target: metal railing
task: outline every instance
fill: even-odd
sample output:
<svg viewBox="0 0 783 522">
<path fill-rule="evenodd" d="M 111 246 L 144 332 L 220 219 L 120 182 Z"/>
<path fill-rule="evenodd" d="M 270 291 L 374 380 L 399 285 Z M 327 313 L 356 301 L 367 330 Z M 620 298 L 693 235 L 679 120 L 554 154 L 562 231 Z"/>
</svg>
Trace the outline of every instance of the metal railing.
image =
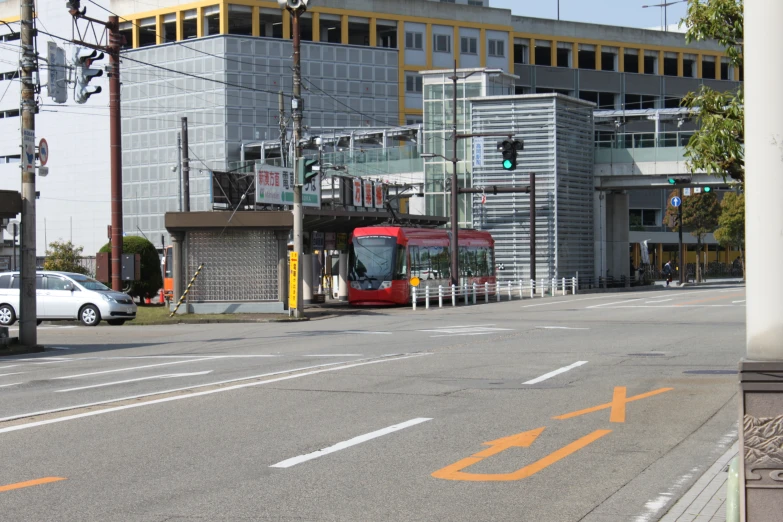
<svg viewBox="0 0 783 522">
<path fill-rule="evenodd" d="M 579 283 L 576 277 L 546 280 L 513 281 L 480 284 L 476 283 L 446 286 L 442 285 L 435 286 L 411 287 L 411 301 L 413 310 L 417 310 L 418 306 L 423 303 L 425 309 L 430 309 L 436 302 L 438 307 L 464 305 L 506 301 L 526 299 L 543 298 L 549 296 L 576 294 L 579 287 Z"/>
</svg>

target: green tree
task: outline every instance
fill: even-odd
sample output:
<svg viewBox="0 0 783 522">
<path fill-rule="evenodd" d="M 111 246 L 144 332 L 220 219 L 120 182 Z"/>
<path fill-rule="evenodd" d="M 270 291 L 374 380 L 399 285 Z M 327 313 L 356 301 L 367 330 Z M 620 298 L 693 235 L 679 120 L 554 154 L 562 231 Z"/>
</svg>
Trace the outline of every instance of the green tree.
<svg viewBox="0 0 783 522">
<path fill-rule="evenodd" d="M 80 264 L 80 260 L 82 256 L 83 247 L 74 245 L 71 241 L 55 241 L 50 244 L 45 253 L 46 257 L 43 267 L 44 270 L 58 271 L 85 274 L 89 274 L 89 270 Z"/>
<path fill-rule="evenodd" d="M 720 92 L 703 85 L 698 92 L 688 94 L 683 100 L 682 105 L 689 109 L 699 124 L 699 128 L 687 144 L 685 152 L 688 168 L 692 172 L 700 170 L 714 176 L 744 181 L 745 170 L 744 151 L 744 94 L 741 88 L 735 92 Z M 743 45 L 744 29 L 743 0 L 689 0 L 687 16 L 680 22 L 687 27 L 686 42 L 714 39 L 724 47 L 731 65 L 738 68 L 743 66 Z M 715 67 L 721 67 L 719 61 Z"/>
<path fill-rule="evenodd" d="M 713 192 L 703 192 L 682 198 L 682 225 L 678 221 L 678 209 L 670 206 L 667 211 L 667 217 L 674 231 L 679 231 L 679 226 L 683 225 L 683 231 L 687 231 L 697 239 L 697 250 L 696 277 L 699 282 L 703 280 L 700 260 L 704 237 L 708 234 L 714 232 L 718 226 L 718 220 L 721 213 L 721 208 L 716 196 Z M 673 191 L 669 199 L 677 195 L 677 192 Z M 685 266 L 685 259 L 680 265 Z"/>
<path fill-rule="evenodd" d="M 721 204 L 721 214 L 718 220 L 719 227 L 715 232 L 715 237 L 721 246 L 737 248 L 740 253 L 739 257 L 744 280 L 746 276 L 745 271 L 744 253 L 745 239 L 745 207 L 744 194 L 731 193 L 727 193 L 724 198 Z"/>
<path fill-rule="evenodd" d="M 158 253 L 153 244 L 145 238 L 137 236 L 125 236 L 123 239 L 123 254 L 140 254 L 141 260 L 140 272 L 141 280 L 130 283 L 127 293 L 135 297 L 154 296 L 163 285 L 160 258 Z M 111 252 L 111 244 L 109 242 L 100 249 L 100 252 Z"/>
</svg>

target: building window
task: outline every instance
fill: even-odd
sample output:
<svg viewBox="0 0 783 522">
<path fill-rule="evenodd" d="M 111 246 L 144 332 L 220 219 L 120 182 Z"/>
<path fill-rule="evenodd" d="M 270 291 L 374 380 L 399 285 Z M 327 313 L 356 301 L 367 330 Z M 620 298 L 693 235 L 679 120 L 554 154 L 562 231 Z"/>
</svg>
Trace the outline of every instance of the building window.
<svg viewBox="0 0 783 522">
<path fill-rule="evenodd" d="M 461 53 L 464 54 L 473 54 L 473 55 L 477 54 L 477 45 L 478 43 L 477 38 L 471 37 L 461 37 Z"/>
<path fill-rule="evenodd" d="M 20 71 L 16 70 L 15 71 L 11 71 L 3 73 L 0 73 L 0 80 L 11 80 L 18 79 L 19 77 L 19 72 Z"/>
<path fill-rule="evenodd" d="M 133 22 L 121 22 L 119 28 L 119 32 L 122 37 L 121 49 L 123 50 L 132 48 L 133 44 L 133 35 L 132 31 L 133 27 Z"/>
<path fill-rule="evenodd" d="M 535 57 L 535 64 L 543 66 L 552 66 L 552 61 L 551 48 L 552 42 L 548 41 L 536 40 L 534 53 Z"/>
<path fill-rule="evenodd" d="M 650 209 L 632 209 L 629 211 L 630 225 L 632 227 L 653 227 L 660 226 L 659 220 L 660 210 Z"/>
<path fill-rule="evenodd" d="M 726 80 L 734 80 L 734 70 L 731 66 L 730 62 L 728 58 L 721 58 L 721 79 Z"/>
<path fill-rule="evenodd" d="M 398 48 L 397 40 L 398 30 L 396 21 L 378 20 L 376 23 L 377 45 L 378 47 L 389 48 Z"/>
<path fill-rule="evenodd" d="M 580 69 L 596 70 L 596 50 L 595 45 L 583 44 L 579 44 L 578 49 L 578 65 Z"/>
<path fill-rule="evenodd" d="M 204 36 L 220 34 L 220 7 L 217 5 L 214 6 L 206 7 L 204 9 L 204 15 L 203 26 Z"/>
<path fill-rule="evenodd" d="M 139 47 L 151 46 L 157 44 L 156 23 L 156 17 L 151 17 L 149 18 L 141 19 L 138 23 L 138 41 Z"/>
<path fill-rule="evenodd" d="M 416 73 L 406 73 L 406 92 L 412 93 L 416 93 L 421 94 L 423 90 L 423 80 L 422 76 Z"/>
<path fill-rule="evenodd" d="M 677 53 L 671 52 L 664 52 L 664 76 L 678 76 L 678 58 Z"/>
<path fill-rule="evenodd" d="M 557 49 L 557 67 L 567 68 L 572 67 L 572 43 L 560 42 L 559 41 Z"/>
<path fill-rule="evenodd" d="M 177 40 L 177 32 L 176 27 L 177 21 L 177 17 L 176 13 L 170 13 L 165 15 L 164 14 L 163 25 L 163 43 L 173 42 Z"/>
<path fill-rule="evenodd" d="M 252 7 L 240 5 L 229 5 L 228 14 L 228 30 L 229 34 L 244 35 L 252 35 Z"/>
<path fill-rule="evenodd" d="M 645 51 L 644 58 L 644 74 L 653 75 L 658 74 L 658 51 Z"/>
<path fill-rule="evenodd" d="M 522 43 L 522 41 L 514 41 L 514 64 L 525 64 L 529 63 L 529 51 L 527 43 Z"/>
<path fill-rule="evenodd" d="M 342 21 L 340 16 L 321 14 L 320 19 L 320 42 L 337 43 L 342 43 Z"/>
<path fill-rule="evenodd" d="M 406 49 L 417 50 L 423 50 L 423 34 L 419 32 L 406 32 L 406 41 L 405 43 Z"/>
<path fill-rule="evenodd" d="M 658 98 L 657 96 L 651 95 L 625 94 L 625 104 L 624 109 L 628 110 L 651 109 L 655 109 Z"/>
<path fill-rule="evenodd" d="M 183 13 L 183 18 L 182 33 L 183 39 L 188 39 L 197 38 L 197 12 L 196 8 L 191 10 L 188 10 Z"/>
<path fill-rule="evenodd" d="M 715 56 L 702 56 L 702 77 L 709 79 L 714 79 L 716 75 L 716 65 Z"/>
<path fill-rule="evenodd" d="M 697 71 L 697 56 L 692 54 L 685 54 L 683 58 L 683 77 L 695 78 Z"/>
<path fill-rule="evenodd" d="M 505 42 L 502 40 L 494 40 L 490 39 L 488 42 L 488 55 L 495 57 L 505 57 Z"/>
<path fill-rule="evenodd" d="M 283 34 L 282 29 L 283 23 L 282 10 L 266 9 L 259 9 L 259 34 L 261 37 L 276 38 L 282 38 Z"/>
<path fill-rule="evenodd" d="M 19 109 L 13 109 L 2 112 L 0 112 L 0 118 L 4 118 L 19 117 Z"/>
<path fill-rule="evenodd" d="M 433 35 L 433 46 L 434 52 L 451 53 L 451 37 L 448 35 L 435 34 L 437 35 Z"/>
<path fill-rule="evenodd" d="M 468 0 L 468 5 L 482 7 L 484 6 L 483 0 Z"/>
<path fill-rule="evenodd" d="M 625 49 L 624 58 L 624 71 L 627 73 L 639 73 L 639 51 L 636 49 Z"/>
</svg>

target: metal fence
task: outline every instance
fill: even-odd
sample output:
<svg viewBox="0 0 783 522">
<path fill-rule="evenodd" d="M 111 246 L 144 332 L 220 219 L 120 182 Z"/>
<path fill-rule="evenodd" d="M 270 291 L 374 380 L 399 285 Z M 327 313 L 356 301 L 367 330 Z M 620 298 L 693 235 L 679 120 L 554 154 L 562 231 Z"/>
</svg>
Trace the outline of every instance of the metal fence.
<svg viewBox="0 0 783 522">
<path fill-rule="evenodd" d="M 439 309 L 449 305 L 455 307 L 459 304 L 467 305 L 494 302 L 509 301 L 517 299 L 533 298 L 559 295 L 576 294 L 579 287 L 579 281 L 575 278 L 568 278 L 534 281 L 513 281 L 479 284 L 469 284 L 445 286 L 441 285 L 436 286 L 412 287 L 411 294 L 411 300 L 413 311 L 423 304 L 425 309 L 429 309 L 436 302 Z"/>
</svg>

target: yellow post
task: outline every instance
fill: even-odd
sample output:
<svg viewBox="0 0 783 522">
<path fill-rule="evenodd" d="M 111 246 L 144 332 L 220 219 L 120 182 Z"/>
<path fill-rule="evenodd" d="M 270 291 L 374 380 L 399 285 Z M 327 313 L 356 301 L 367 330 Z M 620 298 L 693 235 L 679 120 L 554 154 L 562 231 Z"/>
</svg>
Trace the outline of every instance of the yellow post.
<svg viewBox="0 0 783 522">
<path fill-rule="evenodd" d="M 551 55 L 550 61 L 551 59 L 551 66 L 556 67 L 558 66 L 557 59 L 557 52 L 558 42 L 554 40 L 550 43 L 552 44 L 550 51 Z"/>
<path fill-rule="evenodd" d="M 313 35 L 313 42 L 321 42 L 320 27 L 320 13 L 315 12 L 312 13 Z"/>
<path fill-rule="evenodd" d="M 459 68 L 460 66 L 460 55 L 461 51 L 460 32 L 458 26 L 453 26 L 453 53 L 454 59 L 456 63 L 456 67 Z"/>
<path fill-rule="evenodd" d="M 432 24 L 427 23 L 425 31 L 424 45 L 423 45 L 426 56 L 426 67 L 428 70 L 432 69 L 432 62 L 433 58 L 434 46 L 432 28 Z"/>
<path fill-rule="evenodd" d="M 595 62 L 596 70 L 602 70 L 602 46 L 599 44 L 595 46 Z"/>
<path fill-rule="evenodd" d="M 260 29 L 260 8 L 257 6 L 252 6 L 252 26 L 251 31 L 253 36 L 259 37 L 261 32 Z"/>
<path fill-rule="evenodd" d="M 184 15 L 184 11 L 180 10 L 176 12 L 176 35 L 177 41 L 183 41 L 183 29 Z"/>
<path fill-rule="evenodd" d="M 487 42 L 486 31 L 483 27 L 480 31 L 479 51 L 480 57 L 480 67 L 486 67 L 487 49 Z"/>
<path fill-rule="evenodd" d="M 703 76 L 703 65 L 702 63 L 703 59 L 703 55 L 698 53 L 697 58 L 697 78 L 701 79 Z"/>
<path fill-rule="evenodd" d="M 377 18 L 373 17 L 369 19 L 369 28 L 370 32 L 369 37 L 369 44 L 372 48 L 377 46 Z"/>
<path fill-rule="evenodd" d="M 163 17 L 163 15 L 156 15 L 156 44 L 160 45 L 164 43 Z"/>
<path fill-rule="evenodd" d="M 229 34 L 229 23 L 228 17 L 229 19 L 228 9 L 229 7 L 227 2 L 223 1 L 220 5 L 220 34 Z"/>
<path fill-rule="evenodd" d="M 664 64 L 665 56 L 664 51 L 660 50 L 658 53 L 658 75 L 663 76 L 664 74 Z"/>
<path fill-rule="evenodd" d="M 625 72 L 624 61 L 625 48 L 623 47 L 619 47 L 618 52 L 618 68 L 619 72 Z"/>
<path fill-rule="evenodd" d="M 138 48 L 139 46 L 139 28 L 137 24 L 139 22 L 136 20 L 131 20 L 131 24 L 132 24 L 131 28 L 132 34 L 132 40 L 133 48 Z"/>
<path fill-rule="evenodd" d="M 349 43 L 349 17 L 346 15 L 341 15 L 341 43 L 345 45 Z"/>
<path fill-rule="evenodd" d="M 197 37 L 204 37 L 204 29 L 203 25 L 204 19 L 204 10 L 203 6 L 197 8 Z"/>
<path fill-rule="evenodd" d="M 645 72 L 645 50 L 640 48 L 639 50 L 638 48 L 638 71 L 636 71 L 640 74 L 644 74 Z"/>
<path fill-rule="evenodd" d="M 715 78 L 716 80 L 720 80 L 722 79 L 721 75 L 722 67 L 722 57 L 720 56 L 715 56 Z"/>
<path fill-rule="evenodd" d="M 678 52 L 677 55 L 677 74 L 680 78 L 684 76 L 684 55 L 682 52 Z"/>
<path fill-rule="evenodd" d="M 282 21 L 283 39 L 291 39 L 292 35 L 291 34 L 291 16 L 288 11 L 282 11 Z"/>
</svg>

